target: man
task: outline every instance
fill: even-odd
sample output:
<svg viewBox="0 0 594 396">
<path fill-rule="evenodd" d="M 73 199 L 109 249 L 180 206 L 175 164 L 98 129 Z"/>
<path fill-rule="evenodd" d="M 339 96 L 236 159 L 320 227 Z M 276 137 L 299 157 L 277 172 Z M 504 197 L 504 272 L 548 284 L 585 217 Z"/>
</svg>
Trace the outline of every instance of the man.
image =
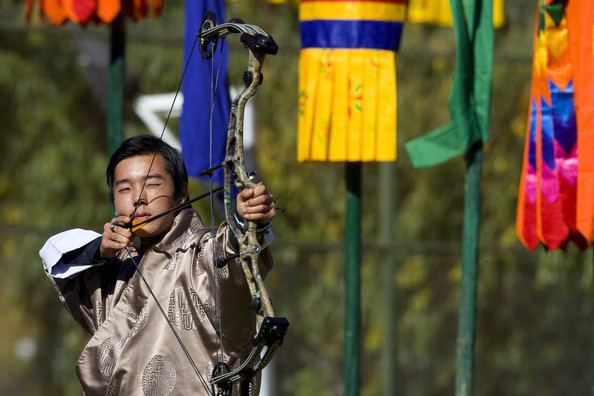
<svg viewBox="0 0 594 396">
<path fill-rule="evenodd" d="M 238 251 L 237 242 L 228 225 L 223 223 L 214 234 L 205 228 L 198 214 L 191 208 L 183 209 L 155 220 L 134 231 L 122 226 L 134 219 L 142 221 L 177 206 L 187 200 L 188 177 L 181 155 L 169 145 L 152 136 L 140 136 L 127 139 L 112 156 L 106 172 L 110 198 L 115 209 L 115 217 L 104 225 L 102 234 L 78 229 L 64 232 L 49 239 L 40 252 L 46 270 L 55 286 L 61 301 L 80 324 L 93 335 L 78 360 L 77 373 L 86 396 L 103 395 L 210 395 L 210 386 L 200 377 L 209 378 L 215 366 L 222 361 L 233 368 L 245 359 L 250 349 L 250 338 L 255 332 L 255 317 L 250 304 L 251 299 L 242 270 L 234 258 Z M 258 222 L 258 237 L 265 247 L 272 235 L 268 225 L 275 216 L 275 204 L 263 184 L 251 190 L 243 190 L 237 195 L 236 211 L 239 224 L 243 219 Z M 271 261 L 266 248 L 260 256 L 260 268 L 264 274 L 270 269 Z M 228 262 L 221 269 L 215 265 L 216 259 Z M 257 394 L 258 382 L 257 377 L 250 386 Z M 140 240 L 135 248 L 135 237 Z"/>
</svg>

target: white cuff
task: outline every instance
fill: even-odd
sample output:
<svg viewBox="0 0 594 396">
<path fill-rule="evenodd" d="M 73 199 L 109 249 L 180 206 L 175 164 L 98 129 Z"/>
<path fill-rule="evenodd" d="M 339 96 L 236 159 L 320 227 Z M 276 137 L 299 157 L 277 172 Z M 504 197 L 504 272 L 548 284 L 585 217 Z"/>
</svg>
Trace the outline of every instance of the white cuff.
<svg viewBox="0 0 594 396">
<path fill-rule="evenodd" d="M 72 229 L 57 234 L 48 239 L 39 252 L 39 254 L 43 262 L 46 272 L 53 277 L 62 279 L 67 278 L 75 274 L 83 271 L 93 266 L 92 264 L 71 266 L 60 261 L 64 254 L 73 251 L 82 247 L 101 236 L 102 235 L 92 230 Z"/>
</svg>

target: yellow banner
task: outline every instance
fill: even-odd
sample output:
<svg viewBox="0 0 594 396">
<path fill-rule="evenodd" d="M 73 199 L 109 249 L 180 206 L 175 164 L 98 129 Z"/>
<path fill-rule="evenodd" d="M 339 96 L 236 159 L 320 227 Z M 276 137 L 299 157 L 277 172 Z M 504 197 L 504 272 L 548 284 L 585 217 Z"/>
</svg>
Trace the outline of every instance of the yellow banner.
<svg viewBox="0 0 594 396">
<path fill-rule="evenodd" d="M 424 23 L 435 24 L 443 26 L 452 26 L 452 19 L 449 0 L 409 0 L 407 22 L 418 23 Z M 497 28 L 504 26 L 505 22 L 504 0 L 493 0 L 493 19 L 494 27 Z"/>
<path fill-rule="evenodd" d="M 396 159 L 396 76 L 395 69 L 396 57 L 393 51 L 370 49 L 334 49 L 309 48 L 301 50 L 299 74 L 298 161 L 392 161 Z"/>
<path fill-rule="evenodd" d="M 299 19 L 303 20 L 329 19 L 336 20 L 376 20 L 401 22 L 405 20 L 406 14 L 406 5 L 402 4 L 374 2 L 350 2 L 322 1 L 320 2 L 305 2 L 301 4 Z"/>
</svg>

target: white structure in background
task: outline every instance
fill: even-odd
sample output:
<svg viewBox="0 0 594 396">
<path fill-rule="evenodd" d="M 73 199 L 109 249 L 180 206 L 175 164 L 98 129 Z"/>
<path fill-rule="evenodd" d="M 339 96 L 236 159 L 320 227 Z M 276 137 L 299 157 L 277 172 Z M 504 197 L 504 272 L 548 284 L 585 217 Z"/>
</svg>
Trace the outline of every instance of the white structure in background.
<svg viewBox="0 0 594 396">
<path fill-rule="evenodd" d="M 175 93 L 168 93 L 145 95 L 139 96 L 134 102 L 133 108 L 135 113 L 144 123 L 152 134 L 158 137 L 163 133 L 163 140 L 179 150 L 181 150 L 181 146 L 178 135 L 165 126 L 165 122 L 168 113 L 171 109 L 171 118 L 180 118 L 183 102 L 183 94 L 179 92 L 172 109 L 171 107 L 175 97 Z M 246 151 L 253 147 L 255 136 L 255 123 L 253 102 L 248 101 L 244 115 L 244 148 Z M 231 87 L 231 98 L 240 93 L 240 87 Z M 196 109 L 196 111 L 211 111 L 208 109 Z"/>
<path fill-rule="evenodd" d="M 181 145 L 177 134 L 173 134 L 169 128 L 165 126 L 165 121 L 171 108 L 171 118 L 180 118 L 183 101 L 183 95 L 179 93 L 174 104 L 175 93 L 163 93 L 159 94 L 143 95 L 138 97 L 134 102 L 133 106 L 135 114 L 142 120 L 152 134 L 159 138 L 163 132 L 163 140 L 167 143 L 181 151 Z"/>
<path fill-rule="evenodd" d="M 177 133 L 172 133 L 168 127 L 165 127 L 165 122 L 168 113 L 171 109 L 171 118 L 179 118 L 181 115 L 181 111 L 183 103 L 183 94 L 179 92 L 172 109 L 171 108 L 176 93 L 167 93 L 146 95 L 140 96 L 135 100 L 133 105 L 135 114 L 142 120 L 152 134 L 158 137 L 163 133 L 163 140 L 180 151 L 181 149 L 181 144 Z M 254 108 L 252 102 L 248 102 L 244 114 L 244 148 L 246 151 L 253 147 L 255 136 L 255 125 Z M 274 376 L 273 363 L 263 370 L 260 396 L 270 396 L 273 394 Z M 239 94 L 241 87 L 231 87 L 230 92 L 232 98 Z M 209 109 L 196 109 L 196 111 L 209 111 Z"/>
</svg>

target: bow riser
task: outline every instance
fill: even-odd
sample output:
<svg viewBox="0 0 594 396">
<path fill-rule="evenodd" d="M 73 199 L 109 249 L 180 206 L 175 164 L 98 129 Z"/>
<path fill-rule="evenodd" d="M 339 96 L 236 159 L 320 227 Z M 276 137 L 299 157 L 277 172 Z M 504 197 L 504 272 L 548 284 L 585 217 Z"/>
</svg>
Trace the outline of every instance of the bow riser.
<svg viewBox="0 0 594 396">
<path fill-rule="evenodd" d="M 261 69 L 265 53 L 255 53 L 250 50 L 248 63 L 247 80 L 248 84 L 233 103 L 227 138 L 227 156 L 225 162 L 226 168 L 225 191 L 231 191 L 231 176 L 234 170 L 237 175 L 234 184 L 239 190 L 256 188 L 257 184 L 253 182 L 245 168 L 243 145 L 243 123 L 245 108 L 248 100 L 254 96 L 261 81 Z M 258 316 L 258 328 L 264 316 L 274 316 L 274 311 L 260 273 L 258 265 L 258 257 L 262 248 L 257 239 L 257 224 L 252 221 L 246 221 L 246 228 L 243 232 L 231 221 L 233 230 L 240 246 L 240 257 L 241 265 L 246 277 L 256 312 Z M 234 207 L 231 194 L 225 194 L 226 217 L 231 220 Z"/>
</svg>

